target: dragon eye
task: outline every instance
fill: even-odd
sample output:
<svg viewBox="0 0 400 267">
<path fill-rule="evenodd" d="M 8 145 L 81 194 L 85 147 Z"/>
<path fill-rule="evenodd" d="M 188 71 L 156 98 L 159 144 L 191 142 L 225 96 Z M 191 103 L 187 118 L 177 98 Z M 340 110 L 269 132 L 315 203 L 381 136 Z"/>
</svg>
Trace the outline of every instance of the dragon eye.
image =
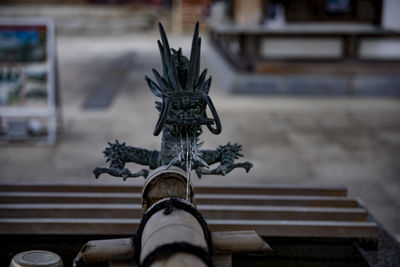
<svg viewBox="0 0 400 267">
<path fill-rule="evenodd" d="M 192 108 L 197 114 L 200 110 L 200 107 L 197 105 L 192 105 L 191 109 Z"/>
<path fill-rule="evenodd" d="M 171 104 L 172 109 L 179 109 L 180 107 L 180 103 L 177 101 L 173 101 Z"/>
</svg>

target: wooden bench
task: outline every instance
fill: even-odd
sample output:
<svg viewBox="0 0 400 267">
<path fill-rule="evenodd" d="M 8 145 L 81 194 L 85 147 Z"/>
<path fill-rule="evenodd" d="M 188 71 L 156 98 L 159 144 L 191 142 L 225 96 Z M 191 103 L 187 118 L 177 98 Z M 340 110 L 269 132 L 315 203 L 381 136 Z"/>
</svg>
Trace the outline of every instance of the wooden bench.
<svg viewBox="0 0 400 267">
<path fill-rule="evenodd" d="M 210 37 L 212 42 L 223 57 L 237 70 L 244 72 L 269 72 L 269 67 L 281 63 L 297 63 L 314 62 L 317 67 L 322 62 L 359 63 L 349 67 L 351 71 L 359 71 L 361 66 L 367 66 L 375 71 L 374 65 L 378 63 L 382 66 L 390 68 L 390 64 L 386 65 L 381 63 L 399 63 L 399 53 L 386 51 L 393 54 L 389 56 L 381 56 L 379 50 L 365 53 L 363 47 L 378 47 L 393 42 L 398 45 L 400 33 L 396 31 L 386 30 L 372 25 L 344 24 L 289 24 L 284 27 L 276 29 L 270 29 L 262 25 L 242 26 L 226 23 L 212 23 L 210 27 Z M 309 52 L 320 49 L 324 48 L 322 52 L 315 54 Z M 312 43 L 321 44 L 315 48 Z M 296 64 L 292 64 L 287 67 L 296 67 Z M 342 63 L 335 69 L 340 70 Z M 313 72 L 318 71 L 314 65 Z M 331 63 L 330 69 L 334 68 Z"/>
<path fill-rule="evenodd" d="M 378 239 L 379 226 L 370 220 L 369 214 L 358 199 L 347 196 L 347 189 L 340 187 L 310 187 L 263 185 L 207 186 L 203 185 L 195 187 L 197 206 L 207 221 L 212 231 L 225 231 L 254 230 L 265 239 L 274 249 L 274 245 L 283 243 L 270 242 L 270 240 L 309 240 L 313 239 L 324 240 L 345 240 L 349 242 L 365 240 L 375 245 Z M 136 230 L 142 216 L 141 203 L 141 186 L 106 184 L 97 185 L 93 183 L 76 185 L 60 184 L 0 184 L 0 235 L 13 245 L 3 249 L 2 253 L 12 253 L 16 250 L 29 249 L 28 245 L 39 248 L 39 244 L 51 244 L 49 250 L 58 242 L 65 242 L 62 248 L 54 248 L 53 252 L 66 253 L 70 258 L 88 240 L 132 235 Z M 72 245 L 69 253 L 65 252 L 68 244 Z"/>
</svg>

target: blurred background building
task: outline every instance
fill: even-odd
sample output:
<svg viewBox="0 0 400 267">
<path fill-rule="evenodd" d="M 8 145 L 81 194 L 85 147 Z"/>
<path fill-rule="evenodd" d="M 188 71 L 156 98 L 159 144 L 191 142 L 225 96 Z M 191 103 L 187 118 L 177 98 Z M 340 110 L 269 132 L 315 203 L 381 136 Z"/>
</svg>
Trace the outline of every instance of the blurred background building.
<svg viewBox="0 0 400 267">
<path fill-rule="evenodd" d="M 349 95 L 377 94 L 382 95 L 398 95 L 399 82 L 397 69 L 400 58 L 399 23 L 393 10 L 399 10 L 398 2 L 394 1 L 237 1 L 228 4 L 228 19 L 211 22 L 211 38 L 235 71 L 231 80 L 226 86 L 228 90 L 241 93 Z M 244 75 L 237 76 L 237 71 Z"/>
</svg>

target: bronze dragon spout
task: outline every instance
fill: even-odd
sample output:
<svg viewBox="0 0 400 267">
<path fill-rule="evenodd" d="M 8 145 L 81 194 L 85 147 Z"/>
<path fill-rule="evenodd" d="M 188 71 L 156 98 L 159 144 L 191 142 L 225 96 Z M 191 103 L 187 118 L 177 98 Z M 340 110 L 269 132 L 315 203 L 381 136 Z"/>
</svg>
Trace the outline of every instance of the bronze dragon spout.
<svg viewBox="0 0 400 267">
<path fill-rule="evenodd" d="M 236 163 L 235 160 L 242 156 L 240 145 L 229 143 L 214 150 L 200 150 L 202 143 L 199 143 L 199 137 L 202 132 L 202 127 L 206 126 L 213 134 L 220 134 L 222 129 L 221 123 L 217 112 L 209 95 L 209 91 L 211 84 L 211 77 L 207 77 L 207 69 L 203 70 L 200 75 L 200 53 L 201 39 L 199 35 L 199 24 L 196 24 L 191 48 L 190 59 L 184 56 L 181 49 L 175 50 L 170 48 L 166 34 L 160 22 L 159 29 L 162 40 L 158 42 L 163 68 L 162 75 L 156 70 L 152 69 L 156 82 L 146 76 L 145 80 L 153 94 L 162 100 L 156 102 L 156 108 L 160 113 L 153 134 L 157 137 L 162 131 L 162 139 L 161 150 L 150 150 L 129 146 L 124 143 L 110 143 L 103 153 L 110 164 L 110 168 L 95 168 L 93 172 L 96 178 L 104 173 L 123 178 L 144 176 L 146 179 L 149 169 L 142 169 L 134 174 L 124 166 L 131 162 L 147 166 L 151 169 L 166 165 L 179 167 L 187 171 L 195 169 L 199 179 L 203 174 L 224 175 L 236 168 L 243 168 L 248 172 L 253 165 L 249 162 Z M 220 163 L 216 168 L 210 170 L 210 165 Z M 207 106 L 212 117 L 207 116 Z"/>
</svg>

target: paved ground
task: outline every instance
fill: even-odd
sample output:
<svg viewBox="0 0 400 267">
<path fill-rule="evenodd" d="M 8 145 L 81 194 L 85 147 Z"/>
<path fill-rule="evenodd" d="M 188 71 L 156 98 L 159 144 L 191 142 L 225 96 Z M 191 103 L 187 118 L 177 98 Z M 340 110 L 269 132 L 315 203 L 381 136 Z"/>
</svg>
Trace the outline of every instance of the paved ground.
<svg viewBox="0 0 400 267">
<path fill-rule="evenodd" d="M 230 141 L 243 144 L 245 158 L 255 164 L 249 175 L 237 169 L 226 177 L 205 177 L 198 183 L 262 183 L 308 185 L 338 185 L 348 187 L 350 195 L 360 197 L 373 214 L 393 233 L 400 237 L 400 138 L 400 100 L 379 98 L 345 98 L 242 96 L 225 95 L 218 85 L 225 77 L 214 70 L 215 81 L 210 92 L 222 120 L 224 130 L 220 136 L 212 136 L 207 133 L 203 134 L 206 148 L 212 148 Z M 47 147 L 19 144 L 0 146 L 0 181 L 92 182 L 97 183 L 113 181 L 123 183 L 120 179 L 105 177 L 95 181 L 91 172 L 95 166 L 105 166 L 102 151 L 107 141 L 118 139 L 132 145 L 155 149 L 160 147 L 160 138 L 151 135 L 157 116 L 153 103 L 156 99 L 145 86 L 144 74 L 150 74 L 153 66 L 160 67 L 156 44 L 157 35 L 134 35 L 128 38 L 124 37 L 59 37 L 58 42 L 60 81 L 62 95 L 63 129 L 55 146 Z M 105 73 L 113 62 L 124 54 L 132 57 L 131 70 L 124 76 L 116 97 L 109 108 L 101 111 L 83 110 L 82 105 L 94 88 L 106 82 L 108 77 Z M 190 43 L 189 38 L 171 36 L 172 44 L 180 43 L 187 54 Z M 212 68 L 213 62 L 209 47 L 205 44 L 203 64 Z M 132 180 L 127 183 L 142 183 L 144 180 Z"/>
</svg>

